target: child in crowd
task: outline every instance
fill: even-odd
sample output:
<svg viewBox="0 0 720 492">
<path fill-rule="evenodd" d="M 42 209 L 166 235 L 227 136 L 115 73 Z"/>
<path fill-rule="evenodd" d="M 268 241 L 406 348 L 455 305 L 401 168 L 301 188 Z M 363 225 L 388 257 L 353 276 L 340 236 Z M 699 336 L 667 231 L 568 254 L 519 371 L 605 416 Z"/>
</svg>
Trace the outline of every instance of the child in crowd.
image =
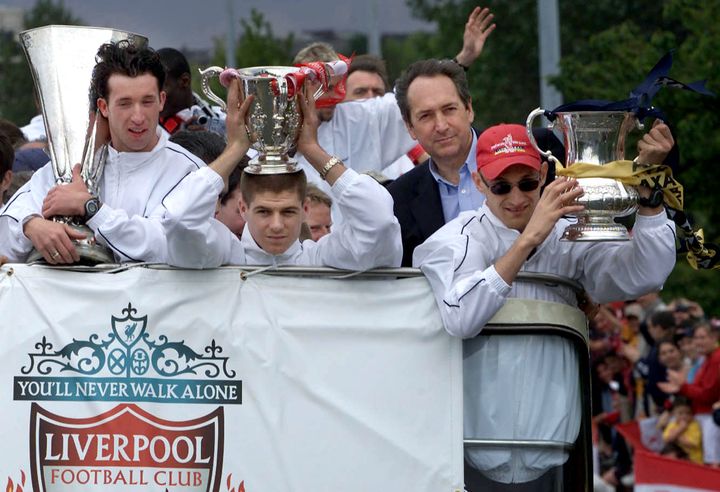
<svg viewBox="0 0 720 492">
<path fill-rule="evenodd" d="M 666 444 L 674 443 L 681 447 L 687 454 L 690 461 L 699 464 L 703 464 L 702 432 L 699 424 L 694 418 L 690 404 L 688 399 L 678 395 L 673 402 L 672 411 L 672 418 L 664 428 L 663 435 L 663 439 Z M 660 418 L 659 425 L 661 425 L 664 419 Z"/>
</svg>

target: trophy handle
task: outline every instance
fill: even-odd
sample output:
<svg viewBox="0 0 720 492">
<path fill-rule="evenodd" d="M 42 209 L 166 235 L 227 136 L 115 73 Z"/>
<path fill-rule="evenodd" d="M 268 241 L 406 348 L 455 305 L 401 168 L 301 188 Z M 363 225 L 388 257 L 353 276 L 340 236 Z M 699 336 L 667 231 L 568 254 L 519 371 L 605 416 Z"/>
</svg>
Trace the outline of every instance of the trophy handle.
<svg viewBox="0 0 720 492">
<path fill-rule="evenodd" d="M 215 103 L 224 111 L 226 112 L 227 106 L 224 100 L 216 95 L 212 90 L 209 82 L 211 77 L 216 76 L 219 78 L 224 69 L 218 66 L 212 66 L 203 70 L 199 69 L 199 72 L 201 76 L 201 87 L 203 92 L 211 101 Z"/>
<path fill-rule="evenodd" d="M 97 196 L 99 192 L 99 182 L 103 173 L 109 151 L 108 145 L 107 143 L 100 146 L 93 155 L 91 160 L 86 160 L 83 164 L 82 168 L 83 178 L 89 192 L 93 195 Z"/>
<path fill-rule="evenodd" d="M 554 163 L 557 170 L 564 167 L 562 163 L 549 151 L 545 151 L 540 149 L 532 132 L 534 120 L 539 116 L 543 116 L 546 110 L 542 108 L 537 108 L 528 115 L 526 122 L 526 131 L 529 139 L 534 148 L 546 159 Z"/>
<path fill-rule="evenodd" d="M 102 175 L 108 152 L 109 132 L 106 123 L 98 108 L 91 116 L 90 121 L 89 134 L 86 141 L 81 164 L 81 175 L 90 193 L 96 196 L 99 190 L 99 180 Z"/>
</svg>

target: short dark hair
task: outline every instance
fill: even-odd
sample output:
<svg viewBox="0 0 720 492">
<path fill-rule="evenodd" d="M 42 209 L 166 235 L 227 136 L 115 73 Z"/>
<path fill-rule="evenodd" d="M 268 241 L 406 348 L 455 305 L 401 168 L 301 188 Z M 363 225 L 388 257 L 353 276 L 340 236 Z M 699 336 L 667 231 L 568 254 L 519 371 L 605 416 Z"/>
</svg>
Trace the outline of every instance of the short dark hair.
<svg viewBox="0 0 720 492">
<path fill-rule="evenodd" d="M 661 450 L 660 453 L 661 456 L 670 455 L 675 455 L 677 459 L 682 460 L 688 460 L 689 456 L 687 452 L 680 446 L 674 442 L 667 442 Z"/>
<path fill-rule="evenodd" d="M 6 119 L 0 118 L 0 134 L 3 134 L 8 137 L 13 148 L 15 149 L 19 148 L 23 144 L 27 142 L 24 134 L 20 128 L 14 123 Z"/>
<path fill-rule="evenodd" d="M 4 178 L 7 172 L 12 170 L 15 152 L 10 137 L 0 132 L 0 181 Z"/>
<path fill-rule="evenodd" d="M 180 130 L 172 135 L 168 140 L 181 146 L 201 159 L 207 164 L 215 160 L 223 151 L 225 147 L 225 141 L 223 137 L 217 133 L 206 130 Z"/>
<path fill-rule="evenodd" d="M 712 337 L 713 336 L 717 336 L 717 335 L 712 326 L 709 322 L 702 321 L 695 324 L 692 329 L 693 337 L 699 329 L 701 329 L 705 330 L 708 335 Z"/>
<path fill-rule="evenodd" d="M 28 181 L 32 178 L 34 171 L 25 170 L 23 171 L 13 172 L 13 175 L 10 186 L 6 192 L 6 196 L 10 197 L 14 196 L 17 191 Z"/>
<path fill-rule="evenodd" d="M 228 183 L 227 190 L 222 193 L 219 198 L 221 204 L 225 205 L 235 191 L 239 189 L 240 184 L 244 170 L 247 166 L 249 162 L 249 158 L 246 154 L 231 173 L 228 179 Z"/>
<path fill-rule="evenodd" d="M 348 71 L 348 78 L 354 71 L 362 71 L 377 74 L 382 80 L 384 84 L 386 93 L 390 89 L 385 61 L 377 56 L 368 54 L 365 54 L 354 57 Z"/>
<path fill-rule="evenodd" d="M 669 311 L 664 310 L 656 312 L 651 316 L 650 320 L 652 324 L 660 327 L 665 330 L 670 330 L 675 328 L 675 320 L 673 314 Z"/>
<path fill-rule="evenodd" d="M 672 403 L 672 409 L 674 409 L 681 406 L 690 407 L 691 407 L 691 400 L 688 398 L 682 395 L 675 395 L 675 396 Z"/>
<path fill-rule="evenodd" d="M 157 53 L 166 71 L 166 74 L 174 78 L 178 78 L 185 73 L 190 73 L 190 67 L 187 59 L 182 52 L 173 48 L 168 47 L 157 50 Z"/>
<path fill-rule="evenodd" d="M 466 108 L 470 108 L 470 101 L 471 97 L 464 69 L 455 62 L 450 60 L 429 59 L 418 61 L 410 65 L 403 73 L 396 83 L 395 92 L 397 103 L 400 109 L 401 114 L 406 123 L 410 123 L 410 109 L 408 101 L 408 88 L 415 79 L 422 76 L 428 77 L 445 76 L 451 79 L 457 91 L 459 97 L 463 102 Z"/>
<path fill-rule="evenodd" d="M 146 47 L 139 47 L 125 39 L 116 43 L 107 43 L 100 46 L 96 56 L 96 64 L 93 70 L 90 95 L 92 110 L 96 109 L 96 102 L 98 98 L 107 99 L 109 95 L 108 81 L 112 74 L 119 74 L 131 77 L 136 77 L 148 73 L 155 77 L 158 83 L 158 91 L 162 90 L 165 80 L 165 70 L 159 56 L 153 49 Z"/>
<path fill-rule="evenodd" d="M 665 337 L 660 339 L 657 343 L 658 351 L 661 346 L 665 344 L 669 344 L 673 346 L 677 349 L 679 350 L 679 347 L 677 341 L 672 337 Z"/>
<path fill-rule="evenodd" d="M 307 183 L 307 179 L 303 170 L 295 173 L 271 174 L 254 174 L 243 172 L 240 184 L 241 194 L 246 205 L 250 206 L 257 193 L 266 192 L 280 193 L 286 191 L 295 191 L 298 195 L 300 201 L 304 201 L 306 195 Z"/>
</svg>

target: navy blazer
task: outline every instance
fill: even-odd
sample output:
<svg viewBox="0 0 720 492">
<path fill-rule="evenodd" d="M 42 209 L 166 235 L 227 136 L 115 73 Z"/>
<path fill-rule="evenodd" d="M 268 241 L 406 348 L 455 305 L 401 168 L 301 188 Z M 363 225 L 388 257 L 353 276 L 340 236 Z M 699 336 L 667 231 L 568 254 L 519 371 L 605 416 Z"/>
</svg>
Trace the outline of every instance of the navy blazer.
<svg viewBox="0 0 720 492">
<path fill-rule="evenodd" d="M 387 188 L 394 201 L 394 212 L 400 224 L 403 247 L 402 267 L 412 267 L 412 257 L 414 249 L 421 244 L 436 231 L 445 224 L 444 215 L 438 185 L 430 171 L 428 160 L 394 180 Z"/>
</svg>

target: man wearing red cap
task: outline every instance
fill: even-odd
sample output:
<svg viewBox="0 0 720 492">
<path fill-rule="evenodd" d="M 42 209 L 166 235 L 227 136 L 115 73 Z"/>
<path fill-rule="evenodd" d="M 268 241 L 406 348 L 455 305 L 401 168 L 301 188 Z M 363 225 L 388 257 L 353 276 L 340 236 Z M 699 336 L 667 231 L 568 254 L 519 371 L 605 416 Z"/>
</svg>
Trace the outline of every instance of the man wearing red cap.
<svg viewBox="0 0 720 492">
<path fill-rule="evenodd" d="M 580 427 L 580 394 L 577 355 L 569 341 L 558 336 L 541 335 L 476 337 L 509 297 L 527 298 L 576 305 L 574 293 L 567 287 L 514 282 L 519 271 L 554 274 L 580 282 L 593 300 L 600 303 L 631 298 L 660 289 L 676 262 L 674 224 L 666 218 L 663 207 L 639 207 L 632 240 L 624 242 L 560 242 L 560 237 L 570 221 L 563 217 L 584 209 L 574 201 L 584 193 L 575 179 L 559 178 L 545 186 L 548 168 L 528 139 L 524 125 L 496 125 L 478 136 L 476 161 L 478 172 L 473 174 L 473 181 L 486 198 L 479 210 L 460 213 L 414 251 L 413 265 L 422 269 L 431 284 L 447 332 L 469 340 L 464 343 L 465 405 L 465 435 L 483 439 L 541 440 L 575 443 Z M 493 448 L 471 448 L 466 454 L 467 463 L 480 478 L 477 486 L 467 482 L 468 490 L 517 490 L 514 484 L 528 484 L 530 490 L 546 490 L 554 473 L 549 470 L 563 464 L 569 456 L 563 449 Z M 639 192 L 649 196 L 648 189 Z"/>
</svg>

